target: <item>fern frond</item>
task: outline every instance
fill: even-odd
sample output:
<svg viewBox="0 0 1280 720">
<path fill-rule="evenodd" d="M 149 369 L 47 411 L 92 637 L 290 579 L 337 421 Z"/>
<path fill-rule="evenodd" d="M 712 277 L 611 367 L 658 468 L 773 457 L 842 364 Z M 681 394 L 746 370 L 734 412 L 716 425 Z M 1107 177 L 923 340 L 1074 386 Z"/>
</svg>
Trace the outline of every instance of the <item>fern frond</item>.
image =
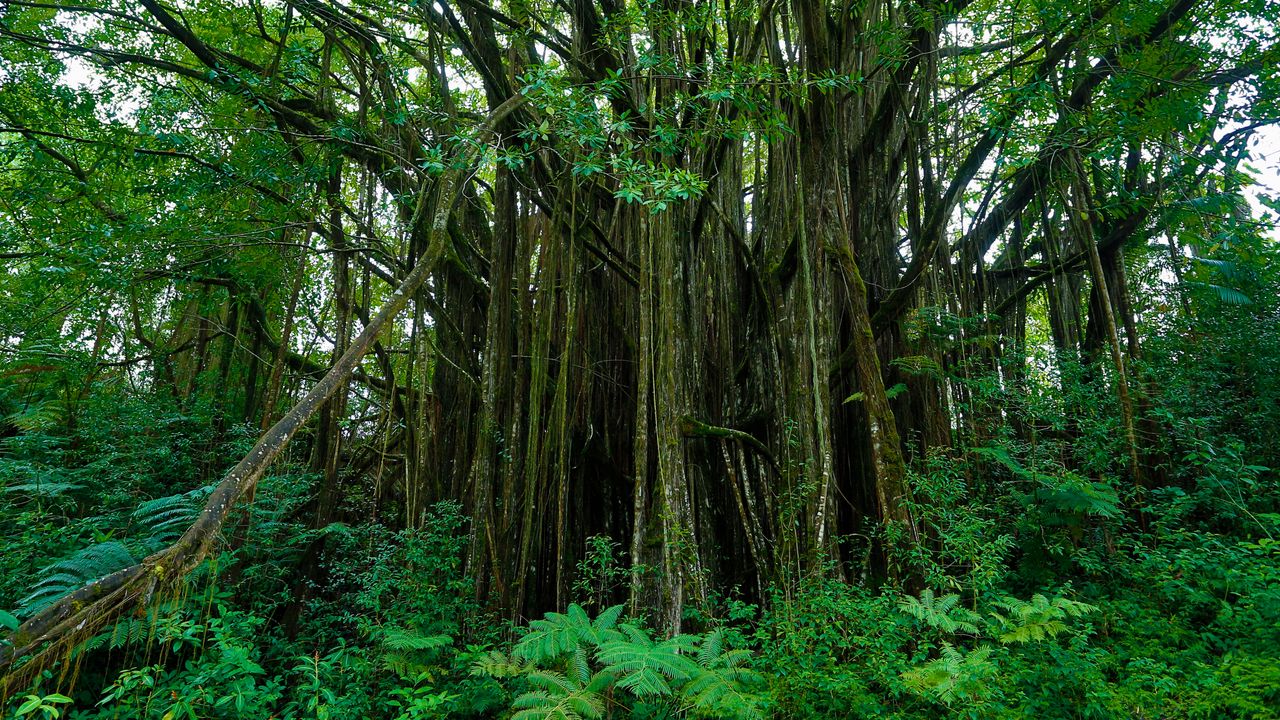
<svg viewBox="0 0 1280 720">
<path fill-rule="evenodd" d="M 996 638 L 1003 644 L 1025 644 L 1055 637 L 1069 629 L 1065 621 L 1070 618 L 1079 618 L 1097 609 L 1092 605 L 1059 597 L 1050 599 L 1041 594 L 1036 594 L 1028 601 L 1010 597 L 1003 598 L 994 604 L 1006 611 L 1005 613 L 993 612 L 990 615 L 999 633 Z"/>
<path fill-rule="evenodd" d="M 118 649 L 130 644 L 137 644 L 147 637 L 150 628 L 146 621 L 135 618 L 128 618 L 117 623 L 107 635 L 109 636 L 109 648 Z"/>
<path fill-rule="evenodd" d="M 137 563 L 135 557 L 125 545 L 118 541 L 108 541 L 89 546 L 46 567 L 41 573 L 43 577 L 19 603 L 22 610 L 28 614 L 34 614 L 68 593 L 114 572 Z"/>
<path fill-rule="evenodd" d="M 451 645 L 453 641 L 452 637 L 443 634 L 423 635 L 416 630 L 392 627 L 383 629 L 381 641 L 383 646 L 388 650 L 405 651 L 423 651 L 434 650 Z"/>
<path fill-rule="evenodd" d="M 576 603 L 570 605 L 565 614 L 551 612 L 542 619 L 530 621 L 529 631 L 517 644 L 512 654 L 519 659 L 539 664 L 546 664 L 558 659 L 584 645 L 594 646 L 599 644 L 598 635 L 586 611 Z"/>
<path fill-rule="evenodd" d="M 950 633 L 963 632 L 976 635 L 979 631 L 976 622 L 981 619 L 979 615 L 959 605 L 960 595 L 950 594 L 936 597 L 931 589 L 927 588 L 921 591 L 919 598 L 907 595 L 901 598 L 898 607 L 903 612 L 931 627 Z"/>
<path fill-rule="evenodd" d="M 958 700 L 965 701 L 979 697 L 985 690 L 985 680 L 993 674 L 997 668 L 990 658 L 992 651 L 991 647 L 981 647 L 967 654 L 948 643 L 943 643 L 940 652 L 940 657 L 924 665 L 904 672 L 901 676 L 910 691 L 941 701 L 948 705 Z"/>
<path fill-rule="evenodd" d="M 734 718 L 742 720 L 756 720 L 764 717 L 762 711 L 762 697 L 751 691 L 764 685 L 764 677 L 760 672 L 741 666 L 751 656 L 749 651 L 727 647 L 724 629 L 716 629 L 706 635 L 697 649 L 698 666 L 694 674 L 681 688 L 683 704 L 694 716 L 714 718 Z"/>
<path fill-rule="evenodd" d="M 618 604 L 607 608 L 600 612 L 592 624 L 594 630 L 599 638 L 603 637 L 607 633 L 615 629 L 624 610 L 624 605 Z"/>
<path fill-rule="evenodd" d="M 188 527 L 195 519 L 203 504 L 203 498 L 212 491 L 212 485 L 181 493 L 148 500 L 141 503 L 132 515 L 132 522 L 145 529 L 157 540 L 166 541 L 173 539 Z"/>
<path fill-rule="evenodd" d="M 686 635 L 678 635 L 660 643 L 633 642 L 624 640 L 614 641 L 602 646 L 596 658 L 605 666 L 605 671 L 618 677 L 616 685 L 629 691 L 637 697 L 668 696 L 672 694 L 671 682 L 684 681 L 697 672 L 698 666 L 686 654 L 696 649 L 697 638 Z"/>
<path fill-rule="evenodd" d="M 471 675 L 486 676 L 496 678 L 509 678 L 521 675 L 530 669 L 528 665 L 522 664 L 500 651 L 494 650 L 483 654 L 472 663 Z"/>
<path fill-rule="evenodd" d="M 606 673 L 598 673 L 582 683 L 570 677 L 549 671 L 533 671 L 528 674 L 527 679 L 536 689 L 518 696 L 511 706 L 518 711 L 513 716 L 513 720 L 589 720 L 603 716 L 604 700 L 601 693 L 609 684 L 611 678 Z"/>
<path fill-rule="evenodd" d="M 698 664 L 704 668 L 709 668 L 714 666 L 716 661 L 721 655 L 724 648 L 724 632 L 722 628 L 717 628 L 706 634 L 698 648 Z"/>
<path fill-rule="evenodd" d="M 652 645 L 653 641 L 651 636 L 648 631 L 644 628 L 631 623 L 625 623 L 619 626 L 622 636 L 617 640 L 623 640 L 642 645 Z"/>
<path fill-rule="evenodd" d="M 38 496 L 45 498 L 54 498 L 73 491 L 83 489 L 84 485 L 68 482 L 51 481 L 49 482 L 31 482 L 5 486 L 2 491 L 9 494 L 22 494 Z"/>
</svg>

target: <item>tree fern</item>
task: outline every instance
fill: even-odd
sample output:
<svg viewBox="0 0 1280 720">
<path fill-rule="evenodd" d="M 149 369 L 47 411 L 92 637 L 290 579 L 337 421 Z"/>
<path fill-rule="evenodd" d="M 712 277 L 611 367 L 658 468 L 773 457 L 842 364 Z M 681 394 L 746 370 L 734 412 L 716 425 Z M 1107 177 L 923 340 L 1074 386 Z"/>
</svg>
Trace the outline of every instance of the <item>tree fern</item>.
<svg viewBox="0 0 1280 720">
<path fill-rule="evenodd" d="M 513 653 L 516 658 L 536 663 L 547 663 L 570 653 L 583 646 L 596 647 L 618 638 L 619 634 L 615 628 L 623 606 L 614 606 L 602 611 L 594 622 L 583 608 L 575 603 L 569 605 L 565 614 L 550 612 L 542 619 L 530 622 L 530 630 L 515 647 Z"/>
<path fill-rule="evenodd" d="M 441 634 L 424 635 L 414 629 L 394 628 L 384 628 L 381 632 L 381 643 L 385 649 L 399 651 L 427 651 L 434 650 L 451 645 L 454 640 L 449 635 Z"/>
<path fill-rule="evenodd" d="M 132 515 L 132 522 L 144 531 L 148 539 L 164 543 L 170 542 L 183 532 L 196 518 L 203 503 L 203 498 L 212 491 L 212 486 L 205 486 L 186 492 L 153 499 L 141 503 Z"/>
<path fill-rule="evenodd" d="M 120 540 L 109 540 L 82 548 L 71 555 L 44 568 L 28 595 L 19 601 L 20 609 L 26 613 L 35 613 L 53 603 L 66 594 L 88 583 L 135 564 L 142 558 L 173 541 L 195 518 L 201 506 L 203 497 L 211 491 L 211 485 L 186 492 L 145 501 L 131 515 L 133 530 L 131 536 Z"/>
<path fill-rule="evenodd" d="M 45 498 L 54 498 L 78 490 L 83 489 L 83 485 L 71 482 L 57 481 L 33 481 L 5 486 L 2 490 L 4 493 L 34 496 Z"/>
<path fill-rule="evenodd" d="M 1221 302 L 1225 304 L 1241 306 L 1254 304 L 1252 299 L 1247 295 L 1239 290 L 1218 284 L 1188 280 L 1183 283 L 1187 286 L 1205 288 L 1213 292 Z"/>
<path fill-rule="evenodd" d="M 501 679 L 516 677 L 532 670 L 532 666 L 526 663 L 521 662 L 503 652 L 497 650 L 493 650 L 482 654 L 472 663 L 471 674 Z"/>
<path fill-rule="evenodd" d="M 544 619 L 530 622 L 530 630 L 510 656 L 493 650 L 474 661 L 471 673 L 498 678 L 523 677 L 533 688 L 514 702 L 515 718 L 522 720 L 599 718 L 606 691 L 608 699 L 643 715 L 652 712 L 710 718 L 761 719 L 763 700 L 754 691 L 764 685 L 762 675 L 746 666 L 751 653 L 730 646 L 722 629 L 704 636 L 685 634 L 658 641 L 643 626 L 620 622 L 623 606 L 609 607 L 592 620 L 579 605 L 570 605 L 564 613 L 549 613 Z"/>
<path fill-rule="evenodd" d="M 380 630 L 380 643 L 383 649 L 382 663 L 391 671 L 402 677 L 407 677 L 427 672 L 431 669 L 436 651 L 452 646 L 453 638 L 443 634 L 424 634 L 417 630 L 409 628 L 391 627 Z"/>
<path fill-rule="evenodd" d="M 1115 518 L 1121 516 L 1120 501 L 1116 490 L 1106 483 L 1095 482 L 1071 472 L 1065 472 L 1059 476 L 1039 475 L 1040 486 L 1031 496 L 1048 510 L 1067 516 L 1067 520 L 1074 518 L 1078 521 L 1079 516 L 1089 516 Z"/>
</svg>

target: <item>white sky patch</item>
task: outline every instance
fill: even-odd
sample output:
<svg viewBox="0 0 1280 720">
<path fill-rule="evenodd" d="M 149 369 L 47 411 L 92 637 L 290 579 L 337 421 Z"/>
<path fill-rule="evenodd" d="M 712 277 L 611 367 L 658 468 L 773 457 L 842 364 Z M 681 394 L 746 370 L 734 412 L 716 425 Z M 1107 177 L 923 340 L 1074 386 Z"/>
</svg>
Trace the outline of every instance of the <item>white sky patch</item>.
<svg viewBox="0 0 1280 720">
<path fill-rule="evenodd" d="M 1274 198 L 1280 198 L 1280 126 L 1270 125 L 1258 129 L 1256 133 L 1249 143 L 1250 157 L 1248 164 L 1258 171 L 1254 175 L 1255 185 L 1246 189 L 1244 195 L 1251 207 L 1255 218 L 1269 217 L 1271 224 L 1269 236 L 1280 242 L 1280 226 L 1277 222 L 1276 213 L 1263 206 L 1258 197 L 1264 195 Z"/>
</svg>

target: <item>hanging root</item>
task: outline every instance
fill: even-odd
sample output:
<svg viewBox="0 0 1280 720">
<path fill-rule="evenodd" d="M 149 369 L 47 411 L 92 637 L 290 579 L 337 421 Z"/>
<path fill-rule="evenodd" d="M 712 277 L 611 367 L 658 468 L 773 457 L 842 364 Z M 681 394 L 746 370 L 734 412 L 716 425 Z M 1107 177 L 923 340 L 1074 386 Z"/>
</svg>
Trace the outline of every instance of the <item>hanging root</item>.
<svg viewBox="0 0 1280 720">
<path fill-rule="evenodd" d="M 25 622 L 8 639 L 10 644 L 0 648 L 0 671 L 9 670 L 15 663 L 27 658 L 20 666 L 6 673 L 0 680 L 0 696 L 6 697 L 33 684 L 39 674 L 75 648 L 135 608 L 143 608 L 165 579 L 164 561 L 175 548 L 171 548 L 130 567 L 122 569 L 72 592 Z"/>
</svg>

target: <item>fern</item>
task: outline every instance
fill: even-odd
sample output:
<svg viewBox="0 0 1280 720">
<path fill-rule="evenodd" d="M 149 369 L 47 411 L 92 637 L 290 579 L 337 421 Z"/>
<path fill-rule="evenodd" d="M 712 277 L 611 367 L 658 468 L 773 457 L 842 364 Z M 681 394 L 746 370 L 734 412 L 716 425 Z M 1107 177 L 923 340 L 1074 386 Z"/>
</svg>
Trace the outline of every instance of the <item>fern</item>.
<svg viewBox="0 0 1280 720">
<path fill-rule="evenodd" d="M 75 651 L 76 656 L 106 647 L 115 650 L 131 645 L 139 644 L 151 634 L 152 628 L 150 622 L 141 618 L 130 617 L 121 620 L 107 630 L 103 631 L 84 641 Z"/>
<path fill-rule="evenodd" d="M 511 678 L 519 676 L 533 669 L 531 665 L 519 662 L 507 654 L 497 650 L 493 650 L 482 654 L 473 662 L 471 670 L 472 675 L 496 678 Z"/>
<path fill-rule="evenodd" d="M 140 504 L 132 515 L 133 522 L 148 531 L 149 541 L 157 543 L 168 543 L 179 535 L 196 519 L 205 496 L 212 491 L 212 485 L 173 495 L 151 499 Z"/>
<path fill-rule="evenodd" d="M 64 410 L 60 403 L 49 400 L 30 404 L 25 409 L 5 416 L 4 420 L 20 430 L 29 433 L 36 433 L 65 425 Z"/>
<path fill-rule="evenodd" d="M 118 649 L 130 644 L 138 644 L 147 637 L 151 630 L 150 625 L 147 621 L 136 618 L 128 618 L 116 624 L 109 633 L 103 633 L 109 640 L 109 648 Z"/>
<path fill-rule="evenodd" d="M 921 591 L 920 597 L 904 596 L 899 602 L 898 608 L 905 613 L 933 628 L 952 634 L 960 632 L 976 635 L 980 632 L 976 623 L 981 619 L 979 615 L 959 605 L 960 596 L 955 594 L 947 594 L 937 598 L 931 589 L 927 588 Z"/>
<path fill-rule="evenodd" d="M 10 485 L 3 488 L 3 492 L 14 494 L 24 494 L 38 496 L 45 498 L 55 498 L 67 493 L 83 489 L 83 485 L 69 482 L 52 481 L 48 482 L 33 482 Z"/>
<path fill-rule="evenodd" d="M 107 541 L 86 547 L 70 556 L 46 567 L 42 572 L 42 579 L 35 585 L 30 593 L 18 602 L 25 613 L 33 614 L 43 609 L 65 595 L 90 582 L 137 563 L 133 553 L 120 541 Z"/>
<path fill-rule="evenodd" d="M 439 634 L 425 635 L 413 629 L 393 627 L 381 630 L 381 645 L 385 652 L 382 657 L 383 664 L 391 671 L 403 678 L 431 672 L 433 664 L 430 660 L 438 650 L 452 646 L 453 639 L 449 635 Z"/>
<path fill-rule="evenodd" d="M 1114 488 L 1104 483 L 1091 481 L 1074 473 L 1067 472 L 1062 477 L 1040 476 L 1042 486 L 1033 493 L 1033 498 L 1051 510 L 1069 516 L 1092 516 L 1110 518 L 1119 517 L 1121 513 L 1118 495 Z"/>
<path fill-rule="evenodd" d="M 566 675 L 551 671 L 538 670 L 528 674 L 527 681 L 537 689 L 527 692 L 516 698 L 512 706 L 516 711 L 511 720 L 587 720 L 602 717 L 604 710 L 603 691 L 608 687 L 612 679 L 606 672 L 600 672 L 586 677 L 578 671 Z"/>
<path fill-rule="evenodd" d="M 539 664 L 549 663 L 577 650 L 583 646 L 596 647 L 621 637 L 615 628 L 622 611 L 621 605 L 611 607 L 603 611 L 594 622 L 583 608 L 575 603 L 569 605 L 565 613 L 548 613 L 545 618 L 530 622 L 530 630 L 515 647 L 513 654 L 518 659 Z"/>
<path fill-rule="evenodd" d="M 761 697 L 749 690 L 762 686 L 765 678 L 760 673 L 743 665 L 752 656 L 748 650 L 731 648 L 726 645 L 724 631 L 718 628 L 707 634 L 698 647 L 696 673 L 681 689 L 684 706 L 696 716 L 714 718 L 733 718 L 741 720 L 755 720 L 763 717 Z"/>
<path fill-rule="evenodd" d="M 985 698 L 989 692 L 986 681 L 997 669 L 991 658 L 992 651 L 991 647 L 984 647 L 965 653 L 947 642 L 942 644 L 940 657 L 920 667 L 905 671 L 901 676 L 909 689 L 918 694 L 949 704 L 958 701 L 971 701 Z"/>
<path fill-rule="evenodd" d="M 1008 614 L 990 613 L 995 625 L 1000 632 L 997 638 L 1002 644 L 1022 644 L 1036 642 L 1059 635 L 1069 629 L 1066 620 L 1081 617 L 1096 610 L 1094 606 L 1056 596 L 1051 600 L 1040 594 L 1035 594 L 1029 602 L 1013 598 L 1004 598 L 996 604 Z"/>
<path fill-rule="evenodd" d="M 383 630 L 381 641 L 384 648 L 395 651 L 425 651 L 434 650 L 451 645 L 454 640 L 448 635 L 441 634 L 423 635 L 414 630 L 401 628 L 389 628 Z"/>
<path fill-rule="evenodd" d="M 685 634 L 658 641 L 644 628 L 631 623 L 619 623 L 623 606 L 609 607 L 592 620 L 582 607 L 572 603 L 564 613 L 550 613 L 543 619 L 530 622 L 530 630 L 509 656 L 495 650 L 482 655 L 472 664 L 472 674 L 500 678 L 523 677 L 533 689 L 519 696 L 512 707 L 518 720 L 571 720 L 600 717 L 606 700 L 638 711 L 642 708 L 695 717 L 753 720 L 763 717 L 761 696 L 753 692 L 764 684 L 761 674 L 746 666 L 752 654 L 730 646 L 722 629 L 703 636 Z"/>
<path fill-rule="evenodd" d="M 41 571 L 40 578 L 27 595 L 19 601 L 20 609 L 27 613 L 35 613 L 82 586 L 137 563 L 139 559 L 172 542 L 195 520 L 201 506 L 203 497 L 211 491 L 212 485 L 182 493 L 145 501 L 130 515 L 136 530 L 131 538 L 104 541 L 84 548 L 48 566 Z M 16 491 L 25 486 L 8 486 L 7 491 Z"/>
<path fill-rule="evenodd" d="M 630 639 L 610 641 L 601 647 L 597 659 L 606 666 L 606 671 L 617 677 L 617 686 L 627 690 L 637 697 L 672 696 L 671 682 L 681 682 L 690 678 L 697 672 L 698 665 L 686 655 L 697 650 L 697 636 L 679 635 L 659 643 L 654 641 L 637 628 L 624 624 L 623 629 Z"/>
</svg>

